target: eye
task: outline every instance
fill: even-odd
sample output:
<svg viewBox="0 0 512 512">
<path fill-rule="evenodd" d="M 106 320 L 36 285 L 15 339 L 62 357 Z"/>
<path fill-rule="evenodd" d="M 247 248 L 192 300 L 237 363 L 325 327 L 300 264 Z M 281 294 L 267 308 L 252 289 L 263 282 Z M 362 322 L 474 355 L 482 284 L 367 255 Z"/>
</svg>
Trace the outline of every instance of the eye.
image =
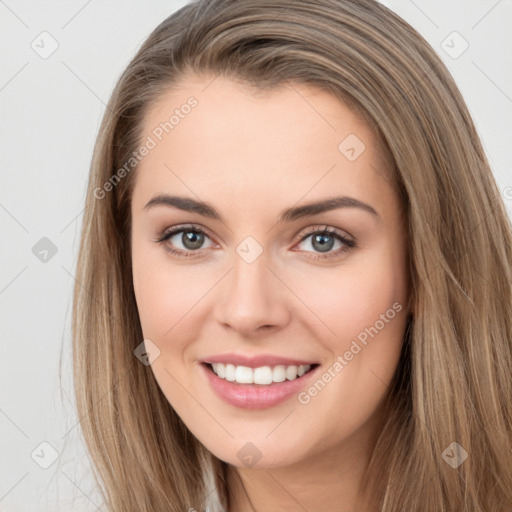
<svg viewBox="0 0 512 512">
<path fill-rule="evenodd" d="M 196 254 L 202 247 L 205 237 L 209 238 L 205 231 L 198 226 L 189 225 L 187 226 L 176 226 L 167 230 L 158 238 L 154 241 L 159 244 L 165 244 L 165 249 L 169 252 L 180 257 L 194 257 Z M 180 243 L 183 248 L 179 247 Z M 177 239 L 173 241 L 174 237 Z M 178 248 L 176 249 L 176 244 Z"/>
<path fill-rule="evenodd" d="M 320 229 L 317 227 L 309 229 L 305 235 L 303 235 L 300 241 L 301 243 L 311 238 L 308 244 L 315 251 L 319 251 L 314 256 L 306 256 L 316 260 L 319 259 L 327 259 L 339 257 L 347 252 L 356 245 L 354 241 L 343 235 L 335 229 L 328 226 L 326 226 Z M 341 246 L 336 250 L 329 253 L 337 241 Z"/>
</svg>

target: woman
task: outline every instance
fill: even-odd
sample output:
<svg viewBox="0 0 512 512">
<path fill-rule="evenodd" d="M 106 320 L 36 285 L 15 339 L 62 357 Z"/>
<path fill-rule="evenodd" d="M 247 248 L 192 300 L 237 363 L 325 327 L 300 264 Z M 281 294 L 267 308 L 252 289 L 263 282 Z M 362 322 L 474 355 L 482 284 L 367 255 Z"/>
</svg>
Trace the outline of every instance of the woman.
<svg viewBox="0 0 512 512">
<path fill-rule="evenodd" d="M 512 319 L 512 229 L 472 120 L 451 75 L 425 40 L 399 17 L 374 0 L 238 1 L 213 0 L 190 3 L 156 27 L 121 77 L 113 93 L 100 130 L 91 169 L 77 272 L 73 319 L 76 398 L 83 432 L 106 501 L 111 511 L 386 511 L 503 511 L 512 509 Z"/>
</svg>

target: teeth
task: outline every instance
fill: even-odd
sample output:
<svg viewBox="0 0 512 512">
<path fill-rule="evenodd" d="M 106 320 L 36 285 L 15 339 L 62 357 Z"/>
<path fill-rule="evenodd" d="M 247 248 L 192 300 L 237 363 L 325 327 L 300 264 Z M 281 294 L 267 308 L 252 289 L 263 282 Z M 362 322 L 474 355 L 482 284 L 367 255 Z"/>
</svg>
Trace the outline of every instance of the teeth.
<svg viewBox="0 0 512 512">
<path fill-rule="evenodd" d="M 235 372 L 235 378 L 236 382 L 245 384 L 249 384 L 253 383 L 253 371 L 251 368 L 243 366 L 237 366 Z"/>
<path fill-rule="evenodd" d="M 235 366 L 231 364 L 213 363 L 211 365 L 214 372 L 217 376 L 228 381 L 243 384 L 251 384 L 268 385 L 275 383 L 283 382 L 286 380 L 293 380 L 305 374 L 311 367 L 311 365 L 290 366 L 278 365 L 273 367 L 265 366 L 254 368 L 243 366 Z"/>
<path fill-rule="evenodd" d="M 215 372 L 217 373 L 219 377 L 224 378 L 226 377 L 226 370 L 225 365 L 218 364 L 218 365 L 214 365 L 214 368 Z M 217 368 L 215 368 L 215 366 L 217 366 Z"/>
<path fill-rule="evenodd" d="M 273 379 L 273 374 L 272 370 L 268 365 L 263 367 L 258 367 L 253 370 L 253 383 L 268 385 L 272 383 Z"/>
<path fill-rule="evenodd" d="M 235 371 L 235 366 L 231 364 L 227 364 L 225 368 L 225 379 L 229 381 L 235 381 L 236 376 Z M 222 363 L 218 363 L 218 366 L 223 364 Z"/>
<path fill-rule="evenodd" d="M 282 382 L 286 380 L 286 367 L 282 365 L 278 365 L 273 368 L 272 373 L 272 378 L 273 382 Z"/>
<path fill-rule="evenodd" d="M 297 373 L 298 369 L 297 366 L 289 366 L 287 367 L 286 368 L 286 379 L 289 380 L 293 380 L 297 377 Z"/>
</svg>

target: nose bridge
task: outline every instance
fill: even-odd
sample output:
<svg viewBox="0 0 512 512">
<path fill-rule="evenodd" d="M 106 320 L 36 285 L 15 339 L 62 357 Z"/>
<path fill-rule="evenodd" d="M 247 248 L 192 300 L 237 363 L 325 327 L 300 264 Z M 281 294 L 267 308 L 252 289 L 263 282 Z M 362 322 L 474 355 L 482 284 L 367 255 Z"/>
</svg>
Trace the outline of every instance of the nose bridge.
<svg viewBox="0 0 512 512">
<path fill-rule="evenodd" d="M 265 252 L 261 251 L 259 255 L 255 254 L 256 247 L 250 241 L 246 243 L 242 242 L 237 249 L 233 261 L 233 269 L 226 278 L 222 291 L 222 298 L 217 307 L 217 318 L 223 324 L 243 332 L 247 335 L 263 326 L 274 326 L 281 325 L 286 322 L 287 310 L 283 286 L 268 267 L 271 265 Z"/>
<path fill-rule="evenodd" d="M 234 266 L 232 278 L 234 282 L 232 291 L 237 294 L 252 300 L 265 298 L 269 291 L 268 286 L 269 276 L 270 272 L 268 268 L 269 262 L 266 254 L 262 254 L 252 261 L 246 259 L 242 256 L 238 255 L 234 258 Z M 264 285 L 267 285 L 266 290 Z"/>
</svg>

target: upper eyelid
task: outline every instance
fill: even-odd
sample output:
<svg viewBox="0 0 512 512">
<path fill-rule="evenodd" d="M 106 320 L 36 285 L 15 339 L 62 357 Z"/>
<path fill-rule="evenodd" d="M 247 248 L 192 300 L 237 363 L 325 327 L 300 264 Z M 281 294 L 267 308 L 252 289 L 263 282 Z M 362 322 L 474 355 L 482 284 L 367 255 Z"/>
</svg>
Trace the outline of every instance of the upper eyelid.
<svg viewBox="0 0 512 512">
<path fill-rule="evenodd" d="M 355 240 L 354 237 L 344 230 L 327 225 L 323 224 L 325 225 L 320 225 L 309 228 L 305 228 L 302 232 L 303 234 L 301 239 L 316 233 L 328 232 L 330 234 L 336 235 L 342 238 L 349 239 L 353 241 Z"/>
<path fill-rule="evenodd" d="M 160 240 L 168 236 L 173 236 L 181 232 L 190 231 L 197 231 L 201 232 L 205 234 L 210 238 L 212 238 L 209 233 L 209 230 L 204 227 L 200 225 L 178 225 L 166 228 L 161 232 Z"/>
</svg>

